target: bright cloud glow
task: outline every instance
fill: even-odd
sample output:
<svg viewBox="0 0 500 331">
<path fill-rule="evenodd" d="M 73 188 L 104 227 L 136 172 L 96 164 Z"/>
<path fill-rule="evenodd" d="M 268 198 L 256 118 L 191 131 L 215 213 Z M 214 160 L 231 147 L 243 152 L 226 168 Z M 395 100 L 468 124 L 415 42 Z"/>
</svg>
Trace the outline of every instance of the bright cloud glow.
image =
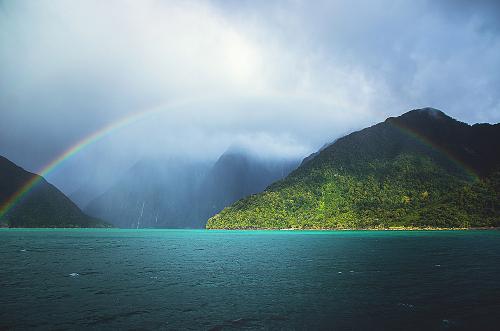
<svg viewBox="0 0 500 331">
<path fill-rule="evenodd" d="M 25 1 L 0 2 L 0 153 L 34 172 L 73 144 L 101 127 L 132 113 L 163 105 L 185 103 L 184 107 L 166 108 L 163 113 L 107 137 L 77 158 L 54 173 L 52 180 L 63 186 L 70 173 L 80 173 L 87 162 L 103 170 L 127 163 L 151 154 L 177 155 L 213 159 L 230 146 L 238 144 L 274 157 L 304 156 L 342 134 L 414 108 L 429 106 L 440 108 L 454 117 L 470 122 L 500 121 L 500 57 L 498 6 L 486 0 L 467 4 L 461 1 L 414 1 L 385 0 L 381 3 L 360 0 L 350 1 L 179 1 L 57 0 Z"/>
</svg>

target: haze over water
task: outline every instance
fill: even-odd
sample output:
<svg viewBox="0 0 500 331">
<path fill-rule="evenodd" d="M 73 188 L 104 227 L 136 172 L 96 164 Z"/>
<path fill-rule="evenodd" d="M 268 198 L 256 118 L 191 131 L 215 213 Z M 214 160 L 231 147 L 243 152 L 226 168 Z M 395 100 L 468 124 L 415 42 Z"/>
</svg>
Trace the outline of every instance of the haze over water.
<svg viewBox="0 0 500 331">
<path fill-rule="evenodd" d="M 84 328 L 143 329 L 211 329 L 216 330 L 247 329 L 364 329 L 445 330 L 494 330 L 500 324 L 500 264 L 500 231 L 394 231 L 300 231 L 241 231 L 77 229 L 0 230 L 0 257 L 2 264 L 0 271 L 0 329 L 80 329 Z"/>
</svg>

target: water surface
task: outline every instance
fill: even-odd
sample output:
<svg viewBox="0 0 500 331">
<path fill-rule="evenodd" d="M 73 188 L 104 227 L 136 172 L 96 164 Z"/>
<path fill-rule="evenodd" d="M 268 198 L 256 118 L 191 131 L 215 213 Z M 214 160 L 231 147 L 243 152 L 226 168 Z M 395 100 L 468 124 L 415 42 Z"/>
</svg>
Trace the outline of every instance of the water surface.
<svg viewBox="0 0 500 331">
<path fill-rule="evenodd" d="M 247 329 L 323 329 L 372 330 L 381 329 L 422 330 L 494 330 L 500 328 L 500 231 L 317 231 L 220 231 L 186 230 L 50 229 L 44 230 L 4 229 L 0 231 L 0 329 L 203 329 L 224 330 Z"/>
</svg>

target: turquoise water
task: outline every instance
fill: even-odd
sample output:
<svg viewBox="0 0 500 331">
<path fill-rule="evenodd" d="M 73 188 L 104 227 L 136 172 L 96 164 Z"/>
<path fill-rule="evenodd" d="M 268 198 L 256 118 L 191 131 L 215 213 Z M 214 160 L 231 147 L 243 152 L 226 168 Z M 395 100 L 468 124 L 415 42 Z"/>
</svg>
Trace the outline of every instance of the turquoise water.
<svg viewBox="0 0 500 331">
<path fill-rule="evenodd" d="M 383 231 L 340 232 L 159 230 L 121 230 L 113 229 L 91 230 L 24 230 L 0 229 L 0 329 L 201 329 L 210 330 L 262 329 L 417 330 L 498 330 L 500 326 L 500 231 L 391 232 Z"/>
</svg>

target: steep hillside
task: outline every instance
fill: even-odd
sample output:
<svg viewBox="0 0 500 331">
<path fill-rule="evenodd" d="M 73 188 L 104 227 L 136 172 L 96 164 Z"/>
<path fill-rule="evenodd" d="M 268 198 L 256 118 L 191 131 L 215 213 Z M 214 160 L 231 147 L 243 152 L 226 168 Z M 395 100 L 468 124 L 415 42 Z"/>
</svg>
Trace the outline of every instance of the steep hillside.
<svg viewBox="0 0 500 331">
<path fill-rule="evenodd" d="M 225 207 L 246 196 L 261 192 L 268 186 L 275 181 L 283 178 L 298 166 L 298 160 L 265 160 L 240 152 L 229 151 L 225 153 L 219 158 L 205 178 L 201 188 L 198 200 L 201 207 L 201 212 L 200 216 L 205 224 L 207 219 L 219 212 Z"/>
<path fill-rule="evenodd" d="M 117 227 L 128 228 L 159 227 L 182 228 L 202 227 L 204 223 L 199 221 L 195 206 L 197 191 L 208 169 L 208 165 L 181 160 L 165 160 L 145 159 L 136 164 L 113 186 L 99 197 L 90 202 L 84 210 L 89 214 L 107 220 Z"/>
<path fill-rule="evenodd" d="M 111 225 L 86 215 L 69 199 L 59 190 L 41 178 L 38 184 L 37 184 L 10 209 L 0 219 L 1 226 L 16 227 L 107 227 Z M 4 206 L 10 197 L 14 195 L 23 185 L 37 175 L 30 173 L 19 167 L 4 157 L 0 157 L 0 206 Z"/>
<path fill-rule="evenodd" d="M 152 227 L 169 228 L 205 228 L 207 219 L 234 202 L 250 194 L 262 191 L 271 183 L 285 176 L 296 167 L 297 162 L 260 160 L 242 151 L 225 153 L 213 165 L 178 159 L 160 160 L 144 160 L 138 163 L 113 187 L 89 204 L 84 210 L 89 214 L 106 220 L 119 227 L 130 228 Z"/>
<path fill-rule="evenodd" d="M 356 228 L 500 226 L 500 125 L 478 124 L 472 126 L 455 120 L 438 110 L 426 108 L 409 112 L 339 139 L 314 156 L 283 180 L 272 185 L 262 193 L 245 198 L 226 208 L 208 221 L 207 228 Z"/>
</svg>

